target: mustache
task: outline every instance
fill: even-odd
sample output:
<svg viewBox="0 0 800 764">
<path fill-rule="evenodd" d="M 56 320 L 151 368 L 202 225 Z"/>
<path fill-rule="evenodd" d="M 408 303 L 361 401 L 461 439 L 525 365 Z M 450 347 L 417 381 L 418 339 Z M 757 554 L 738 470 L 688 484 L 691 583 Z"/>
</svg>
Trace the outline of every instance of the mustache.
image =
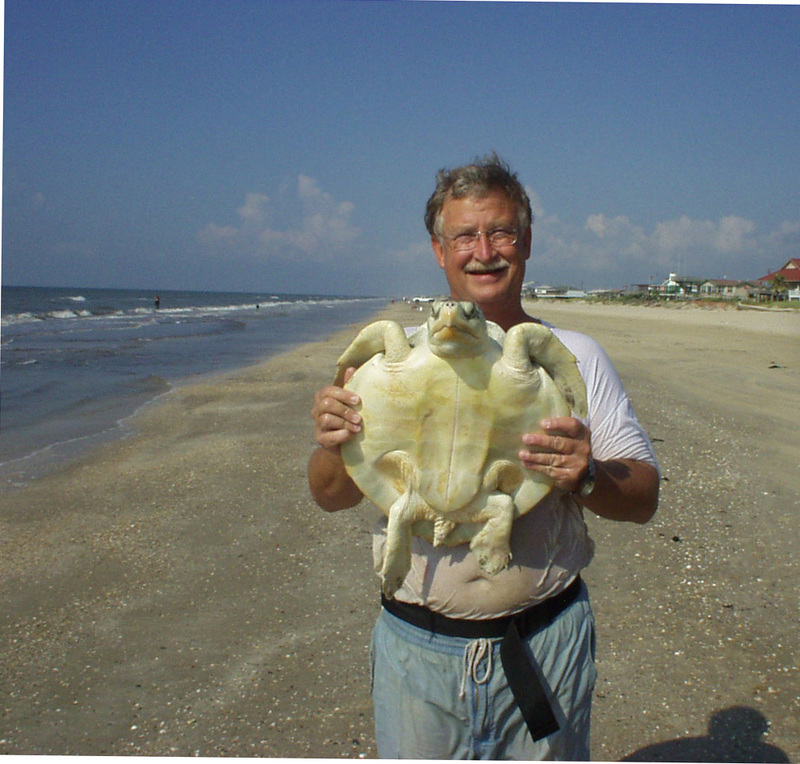
<svg viewBox="0 0 800 764">
<path fill-rule="evenodd" d="M 510 266 L 507 261 L 501 259 L 489 264 L 485 264 L 477 262 L 472 262 L 465 266 L 464 271 L 471 274 L 480 274 L 498 272 L 509 268 Z"/>
</svg>

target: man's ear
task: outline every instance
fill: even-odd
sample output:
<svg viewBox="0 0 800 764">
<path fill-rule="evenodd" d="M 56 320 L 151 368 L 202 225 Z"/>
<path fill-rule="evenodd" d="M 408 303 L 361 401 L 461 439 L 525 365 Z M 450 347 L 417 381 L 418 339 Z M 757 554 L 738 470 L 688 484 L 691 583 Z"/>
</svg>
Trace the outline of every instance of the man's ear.
<svg viewBox="0 0 800 764">
<path fill-rule="evenodd" d="M 445 262 L 443 248 L 442 244 L 438 236 L 432 234 L 431 239 L 432 247 L 437 261 L 440 267 L 444 270 Z"/>
<path fill-rule="evenodd" d="M 523 242 L 524 260 L 529 260 L 531 252 L 532 236 L 532 229 L 530 225 L 523 235 Z"/>
</svg>

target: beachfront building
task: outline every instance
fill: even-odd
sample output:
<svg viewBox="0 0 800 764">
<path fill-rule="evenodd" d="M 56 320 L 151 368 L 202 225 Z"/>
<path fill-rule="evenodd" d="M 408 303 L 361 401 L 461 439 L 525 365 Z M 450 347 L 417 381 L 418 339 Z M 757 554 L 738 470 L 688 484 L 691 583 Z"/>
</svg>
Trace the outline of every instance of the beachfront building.
<svg viewBox="0 0 800 764">
<path fill-rule="evenodd" d="M 589 296 L 593 298 L 606 299 L 618 299 L 630 294 L 639 294 L 639 292 L 633 288 L 617 288 L 615 289 L 596 289 L 590 291 Z"/>
<path fill-rule="evenodd" d="M 790 300 L 796 299 L 800 300 L 800 258 L 790 258 L 781 268 L 756 280 L 761 286 L 761 296 L 767 295 L 774 297 L 775 286 L 776 282 L 781 283 L 786 287 L 785 297 Z"/>
<path fill-rule="evenodd" d="M 588 298 L 588 293 L 582 289 L 576 289 L 566 286 L 558 286 L 541 285 L 533 287 L 533 295 L 537 298 L 579 299 Z"/>
<path fill-rule="evenodd" d="M 728 299 L 749 299 L 757 296 L 760 290 L 760 285 L 755 282 L 725 279 L 709 279 L 700 284 L 700 292 L 701 296 Z"/>
<path fill-rule="evenodd" d="M 680 276 L 676 273 L 670 273 L 668 278 L 660 285 L 655 288 L 656 293 L 662 296 L 671 297 L 687 297 L 700 295 L 700 287 L 704 280 L 699 278 L 692 277 Z"/>
</svg>

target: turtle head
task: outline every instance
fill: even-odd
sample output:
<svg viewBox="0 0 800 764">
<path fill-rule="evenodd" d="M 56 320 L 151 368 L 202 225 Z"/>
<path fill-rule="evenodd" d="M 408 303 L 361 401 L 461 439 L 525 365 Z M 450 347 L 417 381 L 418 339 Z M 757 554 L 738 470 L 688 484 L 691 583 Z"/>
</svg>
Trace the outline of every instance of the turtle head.
<svg viewBox="0 0 800 764">
<path fill-rule="evenodd" d="M 432 352 L 441 357 L 469 357 L 481 355 L 484 351 L 489 340 L 485 318 L 479 307 L 473 302 L 449 300 L 437 300 L 432 304 L 430 316 L 427 323 L 428 333 L 428 343 Z"/>
</svg>

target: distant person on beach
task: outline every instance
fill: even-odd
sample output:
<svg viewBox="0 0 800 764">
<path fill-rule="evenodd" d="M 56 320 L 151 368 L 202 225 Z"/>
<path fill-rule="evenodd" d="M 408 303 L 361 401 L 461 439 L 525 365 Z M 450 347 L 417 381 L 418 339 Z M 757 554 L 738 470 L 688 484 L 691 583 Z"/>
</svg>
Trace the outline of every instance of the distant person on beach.
<svg viewBox="0 0 800 764">
<path fill-rule="evenodd" d="M 154 302 L 156 311 L 157 310 L 159 310 L 161 306 L 161 300 L 160 295 L 156 295 Z"/>
<path fill-rule="evenodd" d="M 542 421 L 543 434 L 525 434 L 520 441 L 520 458 L 525 467 L 553 478 L 555 488 L 535 509 L 516 520 L 512 534 L 512 562 L 506 569 L 490 577 L 462 547 L 436 547 L 415 536 L 411 571 L 393 599 L 384 602 L 372 636 L 372 692 L 378 753 L 382 758 L 452 758 L 588 760 L 591 701 L 596 675 L 594 617 L 580 571 L 591 562 L 594 547 L 582 517 L 585 508 L 607 519 L 645 523 L 652 517 L 658 504 L 659 475 L 653 450 L 609 357 L 595 341 L 575 331 L 552 329 L 575 356 L 588 391 L 588 420 L 566 417 Z M 530 201 L 517 176 L 494 154 L 472 164 L 440 172 L 424 216 L 435 256 L 446 277 L 453 300 L 476 302 L 487 318 L 506 329 L 523 322 L 539 322 L 523 310 L 521 292 L 532 239 Z M 328 512 L 355 506 L 364 496 L 346 472 L 338 447 L 361 430 L 357 396 L 341 387 L 328 386 L 317 392 L 312 409 L 318 446 L 309 462 L 309 485 L 316 502 Z M 373 536 L 377 570 L 381 569 L 386 525 L 385 517 Z"/>
</svg>

